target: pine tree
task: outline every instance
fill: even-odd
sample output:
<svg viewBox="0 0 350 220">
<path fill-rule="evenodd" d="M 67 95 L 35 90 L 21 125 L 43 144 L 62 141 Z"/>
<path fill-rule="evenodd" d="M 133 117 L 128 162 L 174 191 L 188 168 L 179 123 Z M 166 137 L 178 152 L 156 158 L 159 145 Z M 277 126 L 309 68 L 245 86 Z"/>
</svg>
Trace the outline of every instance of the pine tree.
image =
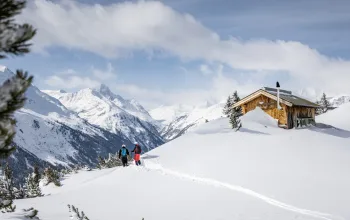
<svg viewBox="0 0 350 220">
<path fill-rule="evenodd" d="M 87 171 L 91 171 L 92 169 L 87 165 L 86 165 L 82 167 L 82 170 Z"/>
<path fill-rule="evenodd" d="M 18 70 L 16 76 L 6 81 L 0 88 L 0 158 L 6 158 L 12 153 L 15 148 L 11 146 L 15 133 L 15 124 L 16 122 L 13 116 L 14 112 L 24 106 L 25 100 L 24 93 L 30 85 L 32 81 L 32 77 L 28 77 L 28 74 Z"/>
<path fill-rule="evenodd" d="M 0 209 L 2 213 L 9 212 L 14 212 L 16 210 L 16 206 L 13 205 L 13 200 L 11 199 L 7 199 L 2 197 L 1 194 L 1 188 L 0 190 Z"/>
<path fill-rule="evenodd" d="M 241 121 L 240 121 L 238 113 L 234 111 L 230 116 L 230 123 L 232 127 L 233 130 L 234 128 L 237 132 L 242 126 Z"/>
<path fill-rule="evenodd" d="M 233 105 L 241 100 L 239 96 L 237 91 L 235 91 L 232 96 L 232 102 L 231 100 L 232 105 Z M 239 118 L 242 114 L 242 108 L 239 106 L 235 108 L 234 107 L 232 111 L 234 111 Z"/>
<path fill-rule="evenodd" d="M 122 162 L 121 161 L 118 157 L 116 153 L 116 155 L 114 155 L 110 153 L 109 156 L 108 160 L 106 162 L 106 167 L 109 168 L 120 166 L 122 166 Z"/>
<path fill-rule="evenodd" d="M 6 81 L 0 88 L 0 158 L 7 158 L 15 148 L 11 146 L 15 133 L 15 125 L 16 121 L 13 117 L 14 112 L 22 107 L 25 101 L 24 93 L 30 85 L 33 78 L 21 70 L 17 70 L 16 76 Z M 36 32 L 31 25 L 25 24 L 16 24 L 14 17 L 19 14 L 25 6 L 26 0 L 0 0 L 0 59 L 6 58 L 9 55 L 22 55 L 29 52 L 30 45 L 28 41 L 33 38 Z"/>
<path fill-rule="evenodd" d="M 11 168 L 8 163 L 5 165 L 4 174 L 4 179 L 8 193 L 8 198 L 11 199 L 15 199 L 14 192 L 13 174 L 13 172 Z"/>
<path fill-rule="evenodd" d="M 114 155 L 110 153 L 108 157 L 108 159 L 105 159 L 100 156 L 99 155 L 98 161 L 97 168 L 100 169 L 110 168 L 120 166 L 122 166 L 122 161 L 119 159 L 117 154 Z M 132 158 L 128 156 L 128 161 L 131 161 L 132 159 Z"/>
<path fill-rule="evenodd" d="M 232 97 L 230 96 L 228 96 L 226 103 L 223 109 L 223 113 L 226 117 L 230 117 L 232 106 L 232 104 L 231 100 L 232 102 Z"/>
<path fill-rule="evenodd" d="M 33 77 L 28 75 L 28 73 L 18 69 L 15 76 L 0 85 L 0 158 L 6 158 L 16 149 L 11 145 L 15 134 L 15 124 L 16 122 L 13 116 L 15 111 L 23 107 L 25 101 L 25 97 L 24 95 L 26 91 L 31 84 Z M 29 52 L 30 43 L 28 43 L 34 36 L 36 32 L 32 26 L 28 24 L 19 24 L 15 23 L 15 16 L 21 13 L 26 4 L 26 0 L 0 0 L 0 59 L 6 58 L 8 55 L 15 56 L 23 55 Z M 5 193 L 0 185 L 0 209 L 3 212 L 14 212 L 16 207 L 12 205 L 13 203 L 12 199 L 5 199 Z"/>
<path fill-rule="evenodd" d="M 37 216 L 38 212 L 39 211 L 33 208 L 28 208 L 30 209 L 26 209 L 22 210 L 26 213 L 24 215 L 26 218 L 39 220 L 39 218 Z"/>
<path fill-rule="evenodd" d="M 316 109 L 316 113 L 317 115 L 322 114 L 327 112 L 331 106 L 330 102 L 329 102 L 325 93 L 323 93 L 320 101 L 319 101 L 316 103 L 322 107 Z"/>
<path fill-rule="evenodd" d="M 82 212 L 79 212 L 79 209 L 73 206 L 69 205 L 68 206 L 70 215 L 70 219 L 73 220 L 89 220 L 89 219 L 85 214 L 82 210 Z"/>
<path fill-rule="evenodd" d="M 2 212 L 14 212 L 16 208 L 16 206 L 13 206 L 13 202 L 12 200 L 14 199 L 13 188 L 12 171 L 9 166 L 10 165 L 6 164 L 3 172 L 0 172 L 0 210 L 2 210 Z"/>
<path fill-rule="evenodd" d="M 26 198 L 26 194 L 27 194 L 26 190 L 22 185 L 17 189 L 15 191 L 15 199 L 22 199 Z"/>
<path fill-rule="evenodd" d="M 233 105 L 238 102 L 240 101 L 240 99 L 238 95 L 237 91 L 233 91 L 235 92 L 231 95 L 233 96 L 228 96 L 226 103 L 223 110 L 223 114 L 229 118 L 234 110 L 235 111 L 238 113 L 238 116 L 241 116 L 242 110 L 240 106 L 235 108 L 233 108 Z"/>
<path fill-rule="evenodd" d="M 104 169 L 106 166 L 105 160 L 100 156 L 98 157 L 98 161 L 97 168 L 100 169 Z"/>
<path fill-rule="evenodd" d="M 241 100 L 240 99 L 240 98 L 237 91 L 234 91 L 234 92 L 231 97 L 230 95 L 228 98 L 226 104 L 224 108 L 224 113 L 229 119 L 231 125 L 234 130 L 235 128 L 237 132 L 241 127 L 242 125 L 240 120 L 239 117 L 242 116 L 242 109 L 240 106 L 233 108 L 233 105 Z"/>
<path fill-rule="evenodd" d="M 59 172 L 58 172 L 50 167 L 49 167 L 44 170 L 44 180 L 46 181 L 45 185 L 47 185 L 51 183 L 54 183 L 54 185 L 59 186 L 61 186 L 60 177 Z"/>
<path fill-rule="evenodd" d="M 7 163 L 4 168 L 2 176 L 0 173 L 0 194 L 1 198 L 10 200 L 15 199 L 15 189 L 13 181 L 13 172 L 9 165 Z"/>
<path fill-rule="evenodd" d="M 36 165 L 34 168 L 34 172 L 28 175 L 28 176 L 26 179 L 25 185 L 26 193 L 26 197 L 31 198 L 42 196 L 42 194 L 41 189 L 39 184 L 41 179 L 41 175 L 40 174 L 39 169 Z"/>
</svg>

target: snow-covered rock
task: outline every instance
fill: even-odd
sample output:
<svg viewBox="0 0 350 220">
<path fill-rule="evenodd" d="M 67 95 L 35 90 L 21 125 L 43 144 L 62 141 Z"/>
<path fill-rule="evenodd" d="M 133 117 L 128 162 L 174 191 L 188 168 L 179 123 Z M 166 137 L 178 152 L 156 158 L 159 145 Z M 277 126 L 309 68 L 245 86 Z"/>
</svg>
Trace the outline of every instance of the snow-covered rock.
<svg viewBox="0 0 350 220">
<path fill-rule="evenodd" d="M 158 132 L 160 124 L 150 116 L 148 112 L 138 103 L 134 100 L 126 100 L 119 96 L 112 93 L 108 87 L 102 84 L 99 89 L 84 89 L 74 93 L 69 93 L 62 91 L 52 91 L 44 90 L 45 93 L 56 98 L 67 108 L 72 111 L 77 113 L 79 117 L 83 118 L 92 124 L 100 127 L 115 134 L 121 133 L 132 142 L 138 142 L 146 150 L 152 149 L 164 143 L 163 139 Z"/>
<path fill-rule="evenodd" d="M 278 128 L 272 119 L 261 110 L 257 109 L 241 117 L 243 126 L 237 133 L 231 129 L 227 117 L 213 120 L 192 129 L 182 136 L 155 149 L 142 156 L 143 167 L 130 166 L 126 168 L 117 168 L 73 174 L 65 179 L 62 187 L 49 189 L 51 195 L 42 198 L 19 200 L 14 203 L 18 208 L 27 207 L 32 203 L 40 211 L 39 216 L 43 219 L 60 220 L 67 217 L 68 211 L 66 204 L 76 204 L 91 219 L 113 219 L 117 216 L 124 220 L 145 219 L 159 220 L 198 219 L 205 220 L 222 219 L 317 220 L 341 220 L 350 219 L 349 205 L 350 201 L 350 178 L 349 174 L 350 160 L 350 133 L 330 128 L 321 128 L 313 127 L 287 130 Z M 130 207 L 137 207 L 137 211 L 130 211 Z"/>
</svg>

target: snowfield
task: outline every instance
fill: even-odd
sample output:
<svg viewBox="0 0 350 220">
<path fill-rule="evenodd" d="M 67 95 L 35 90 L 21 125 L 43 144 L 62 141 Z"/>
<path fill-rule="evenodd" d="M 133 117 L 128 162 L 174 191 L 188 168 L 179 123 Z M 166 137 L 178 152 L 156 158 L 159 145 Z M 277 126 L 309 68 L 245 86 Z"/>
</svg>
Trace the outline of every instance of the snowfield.
<svg viewBox="0 0 350 220">
<path fill-rule="evenodd" d="M 243 126 L 239 132 L 233 132 L 226 118 L 211 121 L 193 129 L 181 137 L 143 155 L 143 167 L 130 166 L 126 168 L 121 167 L 90 172 L 84 171 L 67 177 L 63 182 L 63 187 L 57 188 L 51 186 L 44 189 L 44 193 L 51 194 L 41 198 L 19 200 L 14 203 L 20 208 L 35 206 L 40 211 L 39 216 L 43 219 L 58 220 L 69 219 L 67 204 L 72 204 L 84 211 L 91 220 L 111 220 L 115 219 L 132 220 L 161 220 L 198 219 L 205 220 L 222 219 L 233 220 L 257 219 L 266 220 L 313 219 L 340 220 L 350 219 L 350 177 L 349 173 L 350 161 L 350 132 L 331 128 L 320 128 L 314 127 L 292 130 L 277 129 L 277 122 L 268 116 L 259 108 L 242 117 Z M 18 219 L 6 214 L 4 219 Z"/>
<path fill-rule="evenodd" d="M 329 124 L 338 128 L 341 129 L 349 130 L 350 132 L 350 103 L 346 103 L 333 110 L 330 111 L 325 114 L 319 115 L 316 120 L 319 122 L 326 123 L 324 124 Z"/>
</svg>

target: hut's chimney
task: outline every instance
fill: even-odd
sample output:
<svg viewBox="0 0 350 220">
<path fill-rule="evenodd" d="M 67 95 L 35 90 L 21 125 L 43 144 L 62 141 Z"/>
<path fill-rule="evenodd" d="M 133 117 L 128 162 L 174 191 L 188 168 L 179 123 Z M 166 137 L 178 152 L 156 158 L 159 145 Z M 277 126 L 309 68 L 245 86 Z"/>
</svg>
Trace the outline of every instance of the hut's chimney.
<svg viewBox="0 0 350 220">
<path fill-rule="evenodd" d="M 280 85 L 278 81 L 276 82 L 277 94 L 277 109 L 281 110 L 279 109 L 281 109 L 280 102 Z"/>
</svg>

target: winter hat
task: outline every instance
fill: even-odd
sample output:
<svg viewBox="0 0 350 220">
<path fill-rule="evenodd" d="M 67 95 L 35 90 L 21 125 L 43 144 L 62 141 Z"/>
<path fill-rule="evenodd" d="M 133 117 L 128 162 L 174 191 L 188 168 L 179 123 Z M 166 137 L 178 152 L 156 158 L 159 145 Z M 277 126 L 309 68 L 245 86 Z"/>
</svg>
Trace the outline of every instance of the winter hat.
<svg viewBox="0 0 350 220">
<path fill-rule="evenodd" d="M 138 142 L 133 143 L 136 145 L 138 145 Z"/>
<path fill-rule="evenodd" d="M 123 143 L 122 147 L 126 147 Z"/>
</svg>

